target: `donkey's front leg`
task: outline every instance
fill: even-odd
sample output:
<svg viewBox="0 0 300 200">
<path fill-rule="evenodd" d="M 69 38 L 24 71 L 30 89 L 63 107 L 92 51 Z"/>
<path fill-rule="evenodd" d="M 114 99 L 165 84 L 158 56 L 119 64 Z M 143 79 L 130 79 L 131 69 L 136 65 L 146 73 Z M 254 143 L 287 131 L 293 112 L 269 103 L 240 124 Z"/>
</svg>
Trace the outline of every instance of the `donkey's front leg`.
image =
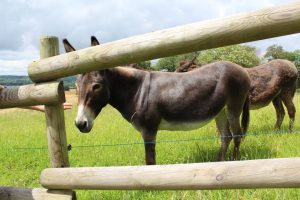
<svg viewBox="0 0 300 200">
<path fill-rule="evenodd" d="M 144 140 L 145 150 L 145 156 L 146 164 L 149 165 L 155 165 L 156 163 L 155 157 L 156 155 L 155 149 L 156 137 L 156 133 L 151 133 L 147 131 L 144 131 L 142 134 Z"/>
</svg>

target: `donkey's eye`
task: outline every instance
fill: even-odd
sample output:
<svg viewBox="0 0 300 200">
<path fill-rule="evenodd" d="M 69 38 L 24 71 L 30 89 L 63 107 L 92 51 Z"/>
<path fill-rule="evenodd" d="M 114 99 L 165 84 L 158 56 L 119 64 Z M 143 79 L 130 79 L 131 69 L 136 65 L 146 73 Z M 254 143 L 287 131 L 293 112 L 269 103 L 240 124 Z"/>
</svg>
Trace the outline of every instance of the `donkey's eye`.
<svg viewBox="0 0 300 200">
<path fill-rule="evenodd" d="M 99 84 L 95 84 L 92 86 L 92 90 L 95 91 L 101 89 L 102 86 Z"/>
</svg>

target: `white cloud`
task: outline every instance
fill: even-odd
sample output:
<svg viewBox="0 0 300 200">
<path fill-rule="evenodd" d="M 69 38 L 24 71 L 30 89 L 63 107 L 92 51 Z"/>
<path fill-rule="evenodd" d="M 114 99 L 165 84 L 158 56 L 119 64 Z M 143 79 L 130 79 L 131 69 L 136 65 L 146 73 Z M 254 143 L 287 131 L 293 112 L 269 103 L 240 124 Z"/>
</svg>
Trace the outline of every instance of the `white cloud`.
<svg viewBox="0 0 300 200">
<path fill-rule="evenodd" d="M 0 53 L 0 75 L 27 75 L 27 68 L 30 63 L 34 60 L 36 59 L 39 54 L 38 49 L 34 46 L 32 44 L 30 37 L 26 37 L 26 32 L 22 37 L 22 43 L 18 51 L 8 50 L 1 50 Z"/>
<path fill-rule="evenodd" d="M 61 39 L 67 37 L 77 49 L 89 46 L 89 39 L 91 35 L 96 35 L 102 43 L 175 26 L 200 21 L 258 9 L 283 3 L 291 2 L 293 0 L 262 0 L 258 1 L 234 0 L 211 0 L 207 1 L 201 0 L 175 0 L 171 1 L 163 0 L 150 0 L 146 1 L 126 0 L 104 0 L 100 1 L 96 0 L 83 1 L 75 0 L 45 0 L 41 1 L 33 0 L 19 0 L 15 1 L 3 0 L 0 3 L 0 11 L 1 15 L 0 22 L 3 28 L 0 34 L 0 74 L 7 74 L 26 73 L 27 63 L 33 59 L 38 59 L 39 55 L 38 44 L 40 35 L 53 35 L 57 36 Z M 252 43 L 251 44 L 263 49 L 270 44 L 279 43 L 285 48 L 289 50 L 299 49 L 298 44 L 300 44 L 300 36 L 298 34 L 294 36 L 289 36 Z M 18 61 L 20 65 L 26 65 L 17 67 Z M 64 52 L 62 48 L 60 52 Z"/>
<path fill-rule="evenodd" d="M 32 62 L 32 60 L 4 60 L 0 59 L 0 63 L 1 69 L 0 75 L 26 75 L 27 73 L 27 67 L 30 62 Z"/>
</svg>

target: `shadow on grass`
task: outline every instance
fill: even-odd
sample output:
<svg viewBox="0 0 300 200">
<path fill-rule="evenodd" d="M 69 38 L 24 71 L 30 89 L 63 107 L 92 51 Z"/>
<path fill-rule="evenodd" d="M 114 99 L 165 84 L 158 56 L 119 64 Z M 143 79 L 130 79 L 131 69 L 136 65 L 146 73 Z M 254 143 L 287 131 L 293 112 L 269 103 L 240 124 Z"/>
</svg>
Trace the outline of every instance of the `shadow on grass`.
<svg viewBox="0 0 300 200">
<path fill-rule="evenodd" d="M 240 150 L 240 160 L 246 160 L 263 159 L 267 159 L 276 157 L 277 153 L 278 152 L 270 147 L 272 146 L 263 146 L 259 145 L 255 146 L 254 145 L 250 146 L 249 145 L 245 146 L 244 147 L 242 142 Z M 219 147 L 214 147 L 206 148 L 203 146 L 198 145 L 200 144 L 195 144 L 194 148 L 192 148 L 192 151 L 190 155 L 184 158 L 184 162 L 187 163 L 191 163 L 210 162 L 214 162 L 217 160 L 217 156 L 219 151 Z M 233 149 L 233 145 L 230 145 L 226 155 L 226 161 L 230 161 Z"/>
</svg>

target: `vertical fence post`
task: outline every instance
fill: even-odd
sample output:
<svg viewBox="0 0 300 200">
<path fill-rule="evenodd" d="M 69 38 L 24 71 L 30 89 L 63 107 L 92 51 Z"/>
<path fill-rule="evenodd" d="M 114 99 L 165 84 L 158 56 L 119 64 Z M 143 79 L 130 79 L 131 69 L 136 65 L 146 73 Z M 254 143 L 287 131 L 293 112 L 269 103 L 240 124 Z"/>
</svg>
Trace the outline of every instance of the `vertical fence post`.
<svg viewBox="0 0 300 200">
<path fill-rule="evenodd" d="M 69 167 L 68 153 L 67 148 L 66 136 L 65 125 L 63 105 L 60 102 L 59 104 L 49 105 L 45 106 L 46 123 L 47 129 L 48 145 L 50 161 L 52 167 L 54 168 L 65 167 Z M 59 43 L 57 37 L 49 36 L 40 38 L 40 55 L 41 59 L 57 55 L 59 54 Z"/>
</svg>

